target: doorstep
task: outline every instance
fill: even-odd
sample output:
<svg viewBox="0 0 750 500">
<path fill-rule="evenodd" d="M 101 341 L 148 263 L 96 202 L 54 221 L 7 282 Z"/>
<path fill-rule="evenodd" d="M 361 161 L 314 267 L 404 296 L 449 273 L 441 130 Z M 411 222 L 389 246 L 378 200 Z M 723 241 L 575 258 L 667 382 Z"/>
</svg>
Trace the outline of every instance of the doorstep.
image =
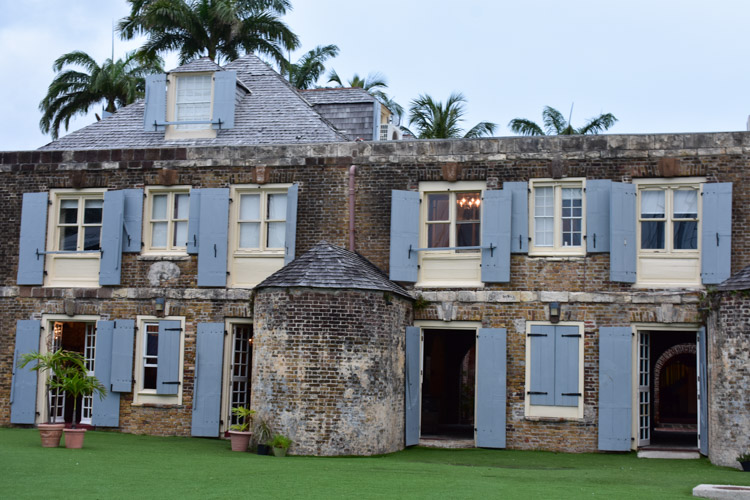
<svg viewBox="0 0 750 500">
<path fill-rule="evenodd" d="M 646 448 L 640 448 L 637 453 L 637 458 L 664 459 L 700 459 L 700 451 L 696 448 L 666 447 L 648 447 Z"/>
<path fill-rule="evenodd" d="M 474 448 L 476 447 L 474 439 L 464 439 L 444 438 L 422 437 L 419 441 L 419 446 L 435 448 L 447 448 L 451 449 Z"/>
</svg>

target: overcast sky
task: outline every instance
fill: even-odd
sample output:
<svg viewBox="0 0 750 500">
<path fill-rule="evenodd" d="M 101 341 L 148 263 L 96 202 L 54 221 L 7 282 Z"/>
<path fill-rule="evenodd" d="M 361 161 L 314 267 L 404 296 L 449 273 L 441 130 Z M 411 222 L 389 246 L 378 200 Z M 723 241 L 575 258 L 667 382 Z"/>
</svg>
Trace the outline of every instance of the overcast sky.
<svg viewBox="0 0 750 500">
<path fill-rule="evenodd" d="M 293 59 L 317 45 L 335 43 L 341 48 L 340 56 L 327 63 L 344 79 L 378 70 L 389 80 L 388 94 L 405 107 L 421 93 L 443 102 L 453 90 L 462 92 L 468 100 L 465 129 L 482 120 L 499 124 L 498 136 L 512 135 L 507 126 L 510 119 L 521 116 L 541 123 L 541 110 L 546 104 L 558 108 L 567 118 L 573 105 L 572 120 L 574 127 L 603 112 L 612 112 L 619 120 L 609 133 L 653 133 L 727 131 L 745 130 L 750 107 L 750 29 L 750 0 L 568 0 L 506 1 L 388 0 L 365 2 L 346 0 L 293 0 L 294 10 L 284 18 L 303 43 Z M 56 57 L 73 50 L 84 50 L 101 63 L 111 55 L 111 24 L 129 12 L 126 0 L 0 0 L 0 80 L 2 120 L 0 127 L 0 151 L 35 149 L 51 140 L 40 133 L 38 105 L 54 75 L 51 66 Z M 115 40 L 116 59 L 140 44 Z M 90 116 L 71 122 L 70 132 L 94 121 L 93 110 Z M 176 65 L 176 57 L 166 58 L 168 70 Z"/>
</svg>

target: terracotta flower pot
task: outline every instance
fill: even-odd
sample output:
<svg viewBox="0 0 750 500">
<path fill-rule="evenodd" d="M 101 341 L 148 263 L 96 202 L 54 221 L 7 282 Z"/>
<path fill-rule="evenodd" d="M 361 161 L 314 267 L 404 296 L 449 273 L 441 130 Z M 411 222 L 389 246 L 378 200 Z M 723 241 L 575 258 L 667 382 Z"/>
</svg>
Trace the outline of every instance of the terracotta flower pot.
<svg viewBox="0 0 750 500">
<path fill-rule="evenodd" d="M 229 432 L 231 443 L 231 447 L 232 451 L 245 452 L 248 450 L 249 443 L 253 432 L 233 431 L 230 430 Z"/>
<path fill-rule="evenodd" d="M 64 424 L 54 424 L 40 423 L 38 426 L 40 433 L 42 447 L 59 447 L 64 427 Z"/>
<path fill-rule="evenodd" d="M 63 431 L 65 434 L 65 447 L 69 449 L 78 449 L 82 448 L 86 429 L 76 428 L 78 429 L 64 429 Z"/>
</svg>

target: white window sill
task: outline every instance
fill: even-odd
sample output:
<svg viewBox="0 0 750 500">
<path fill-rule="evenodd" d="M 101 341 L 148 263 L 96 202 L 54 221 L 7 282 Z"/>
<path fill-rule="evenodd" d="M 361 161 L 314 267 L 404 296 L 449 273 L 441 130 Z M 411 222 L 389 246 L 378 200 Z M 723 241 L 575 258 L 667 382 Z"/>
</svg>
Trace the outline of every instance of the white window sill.
<svg viewBox="0 0 750 500">
<path fill-rule="evenodd" d="M 185 253 L 169 254 L 171 253 L 146 253 L 137 256 L 137 261 L 186 261 L 190 260 L 191 256 Z"/>
<path fill-rule="evenodd" d="M 543 252 L 535 251 L 530 251 L 528 255 L 530 258 L 537 259 L 543 259 L 553 261 L 570 261 L 581 260 L 585 259 L 586 255 L 585 253 L 577 253 L 573 254 L 565 253 Z"/>
</svg>

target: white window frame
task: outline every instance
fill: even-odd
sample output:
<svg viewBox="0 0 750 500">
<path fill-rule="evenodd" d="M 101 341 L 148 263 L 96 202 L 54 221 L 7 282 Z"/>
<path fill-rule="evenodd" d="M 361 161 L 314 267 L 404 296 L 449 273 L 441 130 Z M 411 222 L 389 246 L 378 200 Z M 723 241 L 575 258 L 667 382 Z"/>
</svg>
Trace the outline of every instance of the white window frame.
<svg viewBox="0 0 750 500">
<path fill-rule="evenodd" d="M 228 333 L 224 339 L 224 350 L 223 359 L 227 361 L 223 363 L 222 381 L 221 414 L 221 423 L 220 434 L 230 429 L 231 418 L 231 408 L 233 383 L 232 383 L 234 359 L 233 357 L 234 347 L 234 326 L 248 326 L 253 327 L 253 321 L 249 318 L 231 318 L 225 320 L 225 329 Z M 248 366 L 249 374 L 248 382 L 252 388 L 252 365 Z M 251 407 L 253 401 L 249 400 L 246 406 Z"/>
<path fill-rule="evenodd" d="M 422 287 L 453 287 L 480 288 L 484 287 L 481 277 L 481 250 L 447 250 L 436 248 L 418 252 L 419 272 L 417 286 Z M 487 189 L 485 181 L 460 181 L 456 182 L 438 181 L 426 181 L 419 184 L 420 207 L 419 228 L 419 242 L 420 248 L 428 248 L 428 194 L 457 194 L 467 192 L 479 192 L 482 200 Z M 449 236 L 450 247 L 455 246 L 456 228 L 455 204 L 451 198 L 450 207 L 451 207 Z M 485 217 L 484 210 L 484 202 L 480 206 L 480 241 L 481 246 L 481 226 Z M 472 276 L 468 278 L 462 277 L 468 274 Z"/>
<path fill-rule="evenodd" d="M 533 179 L 529 181 L 529 233 L 530 237 L 529 256 L 586 256 L 586 195 L 585 191 L 586 183 L 585 178 L 571 178 L 562 180 L 548 179 Z M 562 240 L 562 188 L 580 189 L 582 194 L 581 235 L 581 246 L 564 246 Z M 536 188 L 552 187 L 554 194 L 553 202 L 554 206 L 553 237 L 553 246 L 541 246 L 536 244 L 535 231 L 535 206 Z"/>
<path fill-rule="evenodd" d="M 187 217 L 184 219 L 175 219 L 173 214 L 175 198 L 175 194 L 187 194 L 190 198 L 191 190 L 190 186 L 171 186 L 167 187 L 157 186 L 149 186 L 145 188 L 146 201 L 144 211 L 143 235 L 144 247 L 142 253 L 145 255 L 187 255 L 187 241 L 182 245 L 173 244 L 175 227 L 175 222 L 184 222 L 186 225 L 186 240 L 188 237 L 188 233 L 190 206 L 188 201 Z M 168 195 L 167 213 L 167 217 L 165 221 L 159 220 L 159 222 L 167 222 L 167 243 L 165 248 L 155 248 L 152 241 L 153 227 L 154 222 L 152 218 L 154 197 L 158 195 Z"/>
<path fill-rule="evenodd" d="M 101 252 L 91 253 L 52 253 L 45 256 L 45 272 L 44 287 L 75 287 L 98 288 Z M 59 240 L 60 236 L 60 228 L 59 219 L 62 200 L 78 200 L 78 219 L 77 226 L 79 230 L 78 236 L 77 251 L 83 250 L 84 226 L 83 222 L 84 212 L 82 208 L 86 200 L 103 200 L 106 189 L 97 188 L 75 189 L 53 189 L 49 191 L 50 202 L 48 214 L 46 250 L 50 252 L 60 252 Z M 86 270 L 64 278 L 58 277 L 57 268 L 69 268 L 71 265 Z M 101 248 L 101 228 L 103 224 L 100 224 L 100 243 L 99 248 Z"/>
<path fill-rule="evenodd" d="M 214 72 L 179 72 L 167 74 L 167 121 L 172 122 L 176 121 L 177 117 L 177 92 L 180 78 L 186 77 L 205 76 L 211 76 L 211 103 L 209 115 L 209 121 L 213 115 L 213 111 L 215 95 L 215 79 L 213 78 Z M 167 125 L 165 135 L 165 140 L 178 139 L 207 138 L 215 138 L 218 132 L 210 124 L 206 124 L 205 127 L 190 129 L 179 128 L 175 125 Z"/>
<path fill-rule="evenodd" d="M 549 418 L 571 420 L 583 420 L 584 400 L 584 349 L 585 339 L 584 322 L 564 321 L 553 323 L 546 321 L 527 321 L 525 331 L 525 376 L 524 399 L 524 411 L 526 419 L 544 419 Z M 578 399 L 577 407 L 568 406 L 530 405 L 531 398 L 528 392 L 531 385 L 531 339 L 529 335 L 533 325 L 552 326 L 573 326 L 577 327 L 581 336 L 578 345 L 579 351 L 578 360 L 578 391 L 581 395 Z"/>
<path fill-rule="evenodd" d="M 166 406 L 177 406 L 182 405 L 184 380 L 185 317 L 175 316 L 158 317 L 154 316 L 139 316 L 135 317 L 137 325 L 134 367 L 134 377 L 133 406 L 153 405 Z M 170 320 L 179 321 L 181 329 L 180 336 L 179 359 L 179 382 L 177 394 L 157 394 L 157 389 L 143 389 L 143 382 L 144 356 L 146 328 L 147 323 L 157 323 L 164 320 Z"/>
<path fill-rule="evenodd" d="M 702 287 L 700 272 L 702 239 L 702 227 L 703 217 L 702 208 L 704 178 L 690 177 L 692 178 L 662 179 L 635 179 L 633 182 L 636 187 L 636 215 L 637 274 L 636 287 L 670 286 L 689 287 Z M 697 249 L 674 249 L 673 208 L 674 192 L 683 189 L 693 189 L 697 191 Z M 642 222 L 654 219 L 641 219 L 641 193 L 648 190 L 663 190 L 665 194 L 665 219 L 659 219 L 665 221 L 665 249 L 641 249 L 642 227 Z M 644 260 L 657 260 L 663 263 L 664 274 L 647 276 Z M 688 277 L 684 272 L 677 276 L 670 276 L 669 270 L 680 263 L 692 265 L 693 275 Z"/>
</svg>

